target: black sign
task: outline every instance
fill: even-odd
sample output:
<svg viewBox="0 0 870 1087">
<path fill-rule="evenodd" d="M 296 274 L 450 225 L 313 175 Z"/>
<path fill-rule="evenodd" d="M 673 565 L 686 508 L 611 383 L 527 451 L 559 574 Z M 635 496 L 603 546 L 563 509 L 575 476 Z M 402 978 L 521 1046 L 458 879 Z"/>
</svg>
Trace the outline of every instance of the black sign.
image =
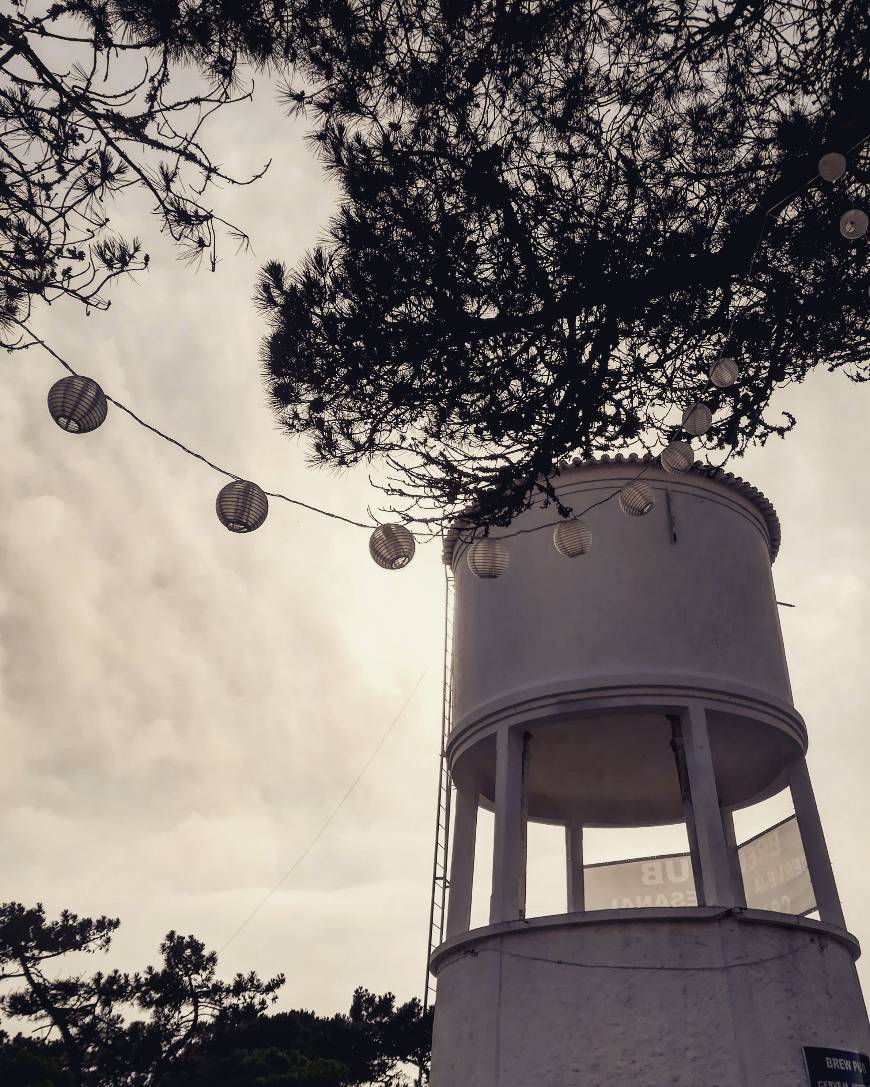
<svg viewBox="0 0 870 1087">
<path fill-rule="evenodd" d="M 811 1087 L 870 1087 L 870 1059 L 862 1053 L 817 1047 L 803 1047 Z"/>
</svg>

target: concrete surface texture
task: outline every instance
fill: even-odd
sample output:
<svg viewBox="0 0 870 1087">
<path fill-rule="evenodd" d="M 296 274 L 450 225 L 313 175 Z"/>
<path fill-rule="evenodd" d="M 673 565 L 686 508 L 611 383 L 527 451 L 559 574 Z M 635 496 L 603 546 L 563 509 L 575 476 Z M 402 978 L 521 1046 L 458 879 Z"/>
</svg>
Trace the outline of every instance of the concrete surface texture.
<svg viewBox="0 0 870 1087">
<path fill-rule="evenodd" d="M 585 915 L 587 923 L 511 925 L 477 931 L 477 937 L 437 956 L 438 992 L 433 1055 L 432 1087 L 775 1087 L 797 1087 L 806 1083 L 802 1047 L 809 1044 L 868 1053 L 870 1032 L 853 961 L 854 947 L 814 922 L 769 923 L 771 915 L 713 918 L 718 910 L 664 911 L 635 911 L 639 916 L 596 920 L 594 914 Z"/>
</svg>

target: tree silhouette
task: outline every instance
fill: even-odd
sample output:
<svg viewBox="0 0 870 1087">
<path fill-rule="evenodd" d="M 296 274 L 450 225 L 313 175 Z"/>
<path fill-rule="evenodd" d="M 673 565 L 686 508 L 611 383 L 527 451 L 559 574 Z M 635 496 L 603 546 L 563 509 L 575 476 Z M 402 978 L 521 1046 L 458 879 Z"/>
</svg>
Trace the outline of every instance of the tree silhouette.
<svg viewBox="0 0 870 1087">
<path fill-rule="evenodd" d="M 551 477 L 564 458 L 637 447 L 654 452 L 679 431 L 680 409 L 701 398 L 716 412 L 705 445 L 727 457 L 792 428 L 794 418 L 771 410 L 772 393 L 822 366 L 863 382 L 870 376 L 870 350 L 861 329 L 867 310 L 866 241 L 841 238 L 837 221 L 849 208 L 868 204 L 869 15 L 860 0 L 728 0 L 704 6 L 672 0 L 125 0 L 60 0 L 37 15 L 16 0 L 0 18 L 0 337 L 12 345 L 36 298 L 106 306 L 106 283 L 146 262 L 140 244 L 110 231 L 106 201 L 131 186 L 147 193 L 162 225 L 189 259 L 215 259 L 219 220 L 203 193 L 224 176 L 201 142 L 202 125 L 214 112 L 244 94 L 241 64 L 265 67 L 284 81 L 288 106 L 309 118 L 313 145 L 344 194 L 326 241 L 291 272 L 275 260 L 263 269 L 256 296 L 272 327 L 263 349 L 267 386 L 279 418 L 292 434 L 309 436 L 313 461 L 337 468 L 378 461 L 400 518 L 438 526 L 464 510 L 477 524 L 505 524 L 532 500 L 554 500 Z M 727 389 L 710 387 L 708 368 L 720 353 L 739 358 L 741 381 Z M 830 150 L 847 155 L 847 175 L 833 184 L 819 180 L 815 164 Z"/>
<path fill-rule="evenodd" d="M 771 412 L 771 395 L 821 365 L 863 382 L 870 376 L 870 349 L 862 330 L 867 312 L 866 242 L 841 238 L 837 221 L 848 208 L 867 203 L 870 15 L 859 0 L 731 0 L 713 5 L 688 5 L 676 0 L 404 0 L 388 3 L 293 4 L 297 64 L 286 97 L 314 123 L 313 144 L 342 187 L 343 199 L 326 241 L 293 272 L 274 261 L 263 270 L 257 296 L 273 327 L 263 351 L 267 384 L 279 417 L 290 433 L 310 436 L 314 461 L 339 468 L 375 459 L 386 466 L 387 490 L 401 519 L 439 525 L 463 509 L 478 524 L 504 524 L 534 500 L 553 500 L 552 473 L 564 458 L 639 447 L 654 452 L 679 432 L 680 409 L 700 398 L 716 413 L 707 448 L 734 454 L 792 428 L 794 417 Z M 706 374 L 719 354 L 738 357 L 740 384 L 714 389 Z M 816 163 L 829 150 L 848 155 L 847 177 L 831 185 L 818 179 Z"/>
<path fill-rule="evenodd" d="M 44 1056 L 47 1065 L 62 1052 L 64 1073 L 72 1087 L 153 1087 L 164 1080 L 205 1036 L 262 1014 L 283 982 L 283 975 L 264 982 L 251 972 L 224 983 L 215 976 L 217 957 L 193 937 L 170 932 L 160 946 L 162 964 L 134 974 L 115 971 L 57 977 L 52 964 L 64 954 L 106 952 L 120 922 L 109 918 L 81 918 L 65 910 L 56 921 L 47 920 L 42 906 L 27 908 L 18 903 L 0 904 L 0 980 L 19 984 L 0 995 L 0 1014 L 27 1021 L 37 1036 L 56 1043 Z"/>
<path fill-rule="evenodd" d="M 165 1087 L 234 1087 L 261 1082 L 280 1087 L 407 1087 L 412 1081 L 403 1069 L 410 1065 L 428 1071 L 431 1044 L 432 1010 L 423 1015 L 419 1000 L 413 999 L 399 1006 L 391 993 L 378 996 L 362 988 L 355 991 L 349 1013 L 325 1018 L 301 1009 L 258 1017 L 216 1033 L 178 1068 Z"/>
<path fill-rule="evenodd" d="M 161 945 L 161 964 L 134 974 L 119 972 L 60 975 L 58 959 L 108 951 L 119 921 L 108 918 L 81 918 L 65 910 L 57 920 L 47 920 L 42 905 L 0 904 L 0 1004 L 0 1016 L 26 1021 L 32 1034 L 10 1038 L 0 1030 L 0 1081 L 4 1087 L 363 1087 L 408 1087 L 411 1081 L 403 1070 L 410 1064 L 427 1071 L 431 1046 L 432 1010 L 424 1014 L 417 998 L 400 1005 L 392 993 L 378 996 L 361 987 L 355 991 L 348 1015 L 325 1017 L 298 1010 L 265 1015 L 284 979 L 282 975 L 263 982 L 253 972 L 224 982 L 216 977 L 217 957 L 193 937 L 170 932 Z"/>
<path fill-rule="evenodd" d="M 19 1035 L 12 1038 L 0 1030 L 0 1082 L 6 1087 L 73 1087 L 73 1081 L 65 1068 L 62 1047 L 55 1042 L 47 1042 L 40 1039 Z"/>
<path fill-rule="evenodd" d="M 66 0 L 35 7 L 20 0 L 11 0 L 0 14 L 0 346 L 27 346 L 26 326 L 35 302 L 73 301 L 95 310 L 108 308 L 107 286 L 117 277 L 143 270 L 149 263 L 140 241 L 117 232 L 109 221 L 115 198 L 131 189 L 144 192 L 161 226 L 189 263 L 216 262 L 219 232 L 226 231 L 244 246 L 246 235 L 216 214 L 207 201 L 207 191 L 217 183 L 238 183 L 213 162 L 204 143 L 204 128 L 215 113 L 251 94 L 239 81 L 241 59 L 257 64 L 265 63 L 257 20 L 241 10 L 245 29 L 234 20 L 230 4 L 216 22 L 212 5 L 189 5 L 152 0 Z"/>
</svg>

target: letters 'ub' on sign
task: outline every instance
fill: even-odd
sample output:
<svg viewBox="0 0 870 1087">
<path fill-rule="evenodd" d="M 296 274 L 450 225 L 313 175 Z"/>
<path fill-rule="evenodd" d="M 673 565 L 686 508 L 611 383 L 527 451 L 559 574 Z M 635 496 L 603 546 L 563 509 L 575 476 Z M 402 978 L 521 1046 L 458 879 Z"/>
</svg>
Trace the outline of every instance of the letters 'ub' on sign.
<svg viewBox="0 0 870 1087">
<path fill-rule="evenodd" d="M 819 1047 L 803 1047 L 809 1079 L 810 1087 L 870 1087 L 870 1060 L 867 1055 L 855 1052 Z"/>
</svg>

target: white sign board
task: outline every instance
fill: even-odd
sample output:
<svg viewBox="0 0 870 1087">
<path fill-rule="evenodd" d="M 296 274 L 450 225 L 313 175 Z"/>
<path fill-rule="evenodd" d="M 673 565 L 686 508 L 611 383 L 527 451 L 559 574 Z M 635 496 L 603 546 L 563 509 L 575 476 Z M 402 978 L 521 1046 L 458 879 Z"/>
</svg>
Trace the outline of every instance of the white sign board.
<svg viewBox="0 0 870 1087">
<path fill-rule="evenodd" d="M 585 909 L 590 910 L 653 907 L 685 907 L 698 905 L 689 854 L 675 854 L 586 866 L 584 870 Z M 792 914 L 805 914 L 815 909 L 815 901 L 796 820 L 793 816 L 739 847 L 738 852 L 748 907 Z"/>
<path fill-rule="evenodd" d="M 738 852 L 748 907 L 796 915 L 808 914 L 817 908 L 796 818 L 793 816 L 740 846 Z"/>
<path fill-rule="evenodd" d="M 696 906 L 697 901 L 690 857 L 687 853 L 666 856 L 642 858 L 588 866 L 584 867 L 584 897 L 586 910 L 597 910 L 622 908 Z"/>
</svg>

